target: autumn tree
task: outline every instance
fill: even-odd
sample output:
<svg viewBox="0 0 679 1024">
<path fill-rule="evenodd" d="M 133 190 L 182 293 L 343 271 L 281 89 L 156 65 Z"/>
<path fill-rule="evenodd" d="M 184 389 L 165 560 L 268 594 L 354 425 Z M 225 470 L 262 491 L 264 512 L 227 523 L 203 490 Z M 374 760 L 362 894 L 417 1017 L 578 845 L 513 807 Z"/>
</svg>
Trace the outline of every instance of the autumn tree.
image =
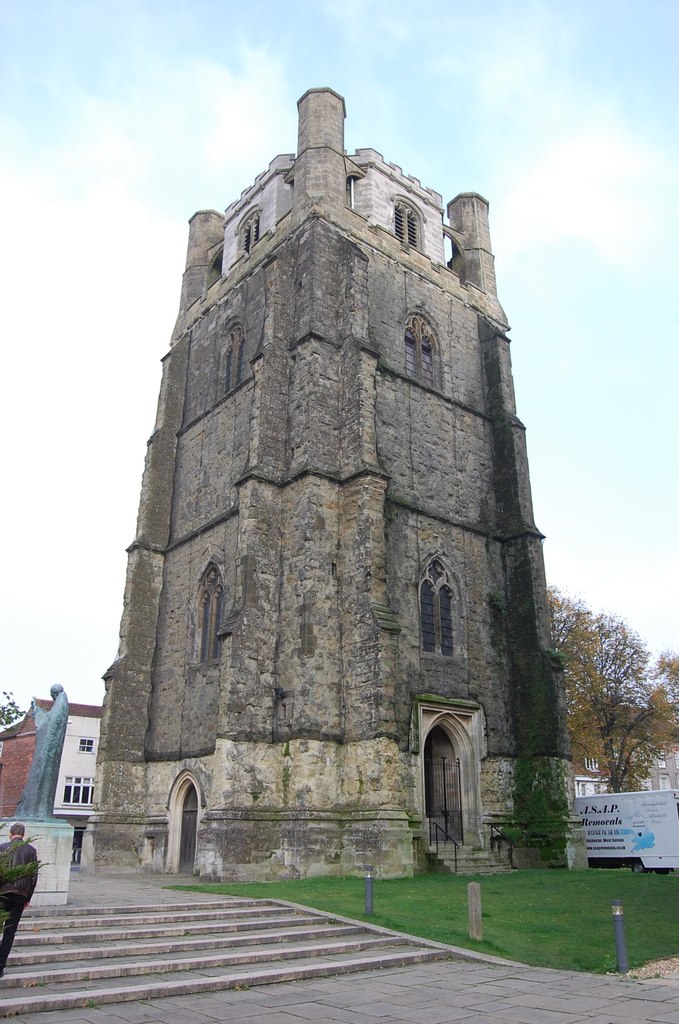
<svg viewBox="0 0 679 1024">
<path fill-rule="evenodd" d="M 638 635 L 619 617 L 606 613 L 594 613 L 580 598 L 573 598 L 554 588 L 549 589 L 549 602 L 555 648 L 563 658 L 570 731 L 574 758 L 582 762 L 585 757 L 596 759 L 613 793 L 640 788 L 649 775 L 654 760 L 668 749 L 679 735 L 679 717 L 675 697 L 679 691 L 679 659 L 668 651 L 652 666 L 650 653 Z"/>
<path fill-rule="evenodd" d="M 679 654 L 668 650 L 661 653 L 658 658 L 653 670 L 654 678 L 663 685 L 664 685 L 671 699 L 675 704 L 679 705 Z"/>
</svg>

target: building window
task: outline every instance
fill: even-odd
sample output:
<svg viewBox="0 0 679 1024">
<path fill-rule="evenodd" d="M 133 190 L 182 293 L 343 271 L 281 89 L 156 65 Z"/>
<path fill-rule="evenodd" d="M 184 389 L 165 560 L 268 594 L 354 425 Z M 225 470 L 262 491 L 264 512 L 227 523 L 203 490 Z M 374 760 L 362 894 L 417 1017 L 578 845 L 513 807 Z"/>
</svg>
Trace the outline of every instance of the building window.
<svg viewBox="0 0 679 1024">
<path fill-rule="evenodd" d="M 599 764 L 598 759 L 589 757 L 584 757 L 584 763 L 585 769 L 589 771 L 599 771 Z"/>
<path fill-rule="evenodd" d="M 407 375 L 431 387 L 434 385 L 434 345 L 432 332 L 424 319 L 417 315 L 409 318 L 406 326 L 405 337 L 405 369 Z"/>
<path fill-rule="evenodd" d="M 79 752 L 90 753 L 94 753 L 94 746 L 95 742 L 94 738 L 79 738 Z"/>
<path fill-rule="evenodd" d="M 453 632 L 453 620 L 454 608 L 453 591 L 450 587 L 447 574 L 441 562 L 436 558 L 428 566 L 420 585 L 421 644 L 424 651 L 430 653 L 436 653 L 450 658 L 454 653 Z"/>
<path fill-rule="evenodd" d="M 420 225 L 418 216 L 410 206 L 402 202 L 396 202 L 394 209 L 394 232 L 402 245 L 416 249 L 420 247 Z"/>
<path fill-rule="evenodd" d="M 659 788 L 662 790 L 670 790 L 670 781 L 668 776 L 660 776 L 659 781 Z"/>
<path fill-rule="evenodd" d="M 260 215 L 258 211 L 249 216 L 244 222 L 240 230 L 241 250 L 248 254 L 260 238 Z"/>
<path fill-rule="evenodd" d="M 214 564 L 210 564 L 204 574 L 200 584 L 198 602 L 197 631 L 197 650 L 199 662 L 205 662 L 218 657 L 221 650 L 221 642 L 219 634 L 223 607 L 223 587 L 221 575 L 218 569 Z"/>
<path fill-rule="evenodd" d="M 675 764 L 675 768 L 679 771 L 679 751 L 676 751 L 674 755 Z M 1 752 L 1 742 L 0 744 L 0 754 Z"/>
<path fill-rule="evenodd" d="M 353 210 L 355 209 L 356 185 L 358 177 L 354 175 L 349 175 L 346 179 L 346 206 Z"/>
<path fill-rule="evenodd" d="M 666 768 L 666 759 L 663 755 L 658 758 L 657 766 L 662 769 Z"/>
<path fill-rule="evenodd" d="M 94 779 L 91 777 L 66 777 L 63 798 L 63 804 L 91 805 L 93 798 L 93 787 Z"/>
<path fill-rule="evenodd" d="M 244 377 L 245 347 L 245 337 L 242 327 L 236 326 L 229 331 L 227 342 L 225 365 L 225 389 L 227 393 L 241 383 Z"/>
</svg>

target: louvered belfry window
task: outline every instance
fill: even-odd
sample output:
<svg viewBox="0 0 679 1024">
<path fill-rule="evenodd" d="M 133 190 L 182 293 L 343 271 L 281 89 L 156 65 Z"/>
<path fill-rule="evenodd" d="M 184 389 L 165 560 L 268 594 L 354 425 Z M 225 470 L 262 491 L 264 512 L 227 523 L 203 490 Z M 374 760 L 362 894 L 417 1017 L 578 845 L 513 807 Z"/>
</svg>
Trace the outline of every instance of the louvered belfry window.
<svg viewBox="0 0 679 1024">
<path fill-rule="evenodd" d="M 420 247 L 420 239 L 419 220 L 417 215 L 411 207 L 402 202 L 396 202 L 394 209 L 394 230 L 397 237 L 402 244 L 416 249 Z"/>
<path fill-rule="evenodd" d="M 254 213 L 245 221 L 241 230 L 242 248 L 245 253 L 249 253 L 254 245 L 259 241 L 260 235 L 260 217 L 259 212 Z"/>
</svg>

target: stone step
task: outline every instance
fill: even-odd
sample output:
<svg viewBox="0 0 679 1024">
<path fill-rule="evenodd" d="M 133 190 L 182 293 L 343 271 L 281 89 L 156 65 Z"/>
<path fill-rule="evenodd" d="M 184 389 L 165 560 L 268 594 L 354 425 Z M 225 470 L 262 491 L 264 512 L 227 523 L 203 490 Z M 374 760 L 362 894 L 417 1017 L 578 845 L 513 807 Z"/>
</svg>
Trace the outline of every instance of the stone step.
<svg viewBox="0 0 679 1024">
<path fill-rule="evenodd" d="M 453 954 L 447 947 L 412 938 L 369 925 L 274 901 L 250 901 L 235 908 L 231 899 L 206 904 L 199 913 L 196 905 L 161 905 L 130 908 L 92 907 L 73 915 L 39 913 L 31 910 L 24 915 L 4 977 L 0 981 L 0 1017 L 52 1010 L 73 1009 L 115 1002 L 144 1000 L 295 980 L 447 958 Z M 232 909 L 239 910 L 235 920 L 223 921 Z M 156 920 L 155 925 L 139 924 L 139 918 Z"/>
<path fill-rule="evenodd" d="M 0 1016 L 7 1017 L 36 1012 L 90 1007 L 128 1001 L 147 1000 L 221 991 L 232 988 L 246 989 L 255 986 L 402 966 L 447 958 L 449 954 L 430 948 L 415 948 L 404 946 L 384 949 L 379 955 L 335 957 L 320 959 L 312 956 L 293 965 L 255 969 L 246 964 L 241 971 L 234 970 L 219 972 L 212 976 L 196 976 L 195 972 L 186 972 L 186 977 L 172 977 L 122 984 L 124 977 L 115 985 L 70 988 L 61 992 L 37 992 L 33 989 L 26 994 L 1 989 Z"/>
<path fill-rule="evenodd" d="M 90 907 L 66 905 L 58 907 L 29 907 L 24 916 L 32 918 L 52 918 L 61 921 L 66 918 L 88 917 L 95 912 L 100 915 L 110 915 L 121 916 L 151 913 L 222 910 L 226 908 L 250 908 L 274 906 L 269 900 L 251 898 L 225 896 L 220 898 L 185 904 L 180 902 L 174 903 L 135 905 L 98 905 L 95 911 Z"/>
<path fill-rule="evenodd" d="M 14 944 L 19 947 L 29 944 L 47 945 L 75 942 L 101 942 L 156 938 L 164 938 L 194 934 L 199 934 L 209 931 L 214 935 L 229 934 L 247 929 L 257 929 L 264 930 L 283 923 L 290 928 L 305 923 L 305 917 L 287 910 L 287 912 L 255 919 L 247 918 L 230 921 L 212 920 L 208 922 L 197 921 L 175 924 L 130 926 L 126 925 L 102 928 L 84 928 L 74 931 L 67 929 L 61 931 L 53 930 L 45 931 L 34 929 L 30 935 L 18 933 Z"/>
<path fill-rule="evenodd" d="M 308 957 L 312 948 L 315 956 L 338 955 L 395 946 L 393 936 L 376 936 L 321 942 L 314 936 L 313 948 L 309 942 L 293 944 L 265 945 L 259 944 L 256 949 L 245 952 L 223 952 L 219 954 L 185 957 L 178 954 L 161 960 L 153 951 L 131 963 L 120 951 L 116 962 L 112 963 L 56 969 L 41 970 L 39 985 L 43 987 L 68 982 L 82 982 L 107 979 L 133 978 L 140 975 L 150 975 L 191 970 L 204 971 L 219 967 L 237 967 L 247 963 L 253 965 Z M 35 971 L 23 973 L 13 972 L 9 980 L 13 988 L 31 988 L 36 986 Z"/>
<path fill-rule="evenodd" d="M 512 868 L 509 862 L 508 856 L 504 851 L 500 853 L 494 850 L 477 850 L 470 847 L 462 847 L 458 849 L 456 860 L 454 847 L 450 844 L 439 844 L 438 851 L 435 846 L 431 846 L 429 852 L 430 863 L 432 870 L 445 872 L 456 873 L 460 875 L 485 874 L 496 874 L 510 872 Z"/>
<path fill-rule="evenodd" d="M 118 914 L 114 908 L 107 910 L 97 909 L 97 914 L 80 914 L 71 916 L 55 914 L 52 907 L 50 915 L 40 914 L 29 909 L 24 917 L 34 922 L 33 926 L 41 931 L 51 930 L 76 929 L 84 927 L 106 927 L 120 924 L 122 918 L 125 924 L 155 924 L 189 922 L 196 920 L 237 920 L 247 917 L 282 915 L 287 912 L 287 908 L 262 901 L 261 905 L 250 904 L 234 906 L 215 904 L 202 908 L 191 907 L 127 908 L 125 914 Z"/>
<path fill-rule="evenodd" d="M 48 955 L 51 963 L 108 959 L 127 955 L 134 950 L 135 955 L 142 957 L 174 953 L 197 952 L 204 950 L 231 949 L 255 945 L 260 946 L 264 940 L 268 943 L 300 941 L 304 939 L 323 939 L 333 936 L 347 936 L 361 931 L 361 925 L 337 924 L 324 927 L 322 924 L 304 925 L 295 928 L 267 931 L 265 936 L 260 930 L 222 936 L 209 935 L 201 938 L 184 939 L 180 938 L 164 942 L 126 944 L 122 946 L 113 943 L 75 947 L 62 945 L 49 948 L 41 947 L 39 952 L 18 951 L 16 942 L 12 954 L 12 965 L 19 967 L 43 963 Z"/>
</svg>

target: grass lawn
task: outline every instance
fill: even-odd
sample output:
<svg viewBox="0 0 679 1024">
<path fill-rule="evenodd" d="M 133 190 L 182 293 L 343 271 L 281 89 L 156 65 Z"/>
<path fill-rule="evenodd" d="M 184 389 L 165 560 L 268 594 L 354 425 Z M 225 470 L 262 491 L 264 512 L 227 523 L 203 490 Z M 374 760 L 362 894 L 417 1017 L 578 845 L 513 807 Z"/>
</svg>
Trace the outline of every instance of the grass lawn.
<svg viewBox="0 0 679 1024">
<path fill-rule="evenodd" d="M 374 880 L 374 915 L 368 919 L 365 914 L 363 878 L 319 878 L 263 883 L 198 885 L 190 888 L 197 891 L 286 900 L 339 915 L 363 920 L 403 932 L 539 966 L 599 972 L 615 971 L 616 961 L 611 908 L 612 899 L 623 900 L 627 949 L 631 967 L 679 953 L 677 914 L 679 907 L 679 875 L 636 874 L 623 870 L 525 870 L 506 875 L 484 876 L 423 875 L 410 879 Z M 480 882 L 483 917 L 483 942 L 468 939 L 467 886 L 470 881 Z"/>
</svg>

